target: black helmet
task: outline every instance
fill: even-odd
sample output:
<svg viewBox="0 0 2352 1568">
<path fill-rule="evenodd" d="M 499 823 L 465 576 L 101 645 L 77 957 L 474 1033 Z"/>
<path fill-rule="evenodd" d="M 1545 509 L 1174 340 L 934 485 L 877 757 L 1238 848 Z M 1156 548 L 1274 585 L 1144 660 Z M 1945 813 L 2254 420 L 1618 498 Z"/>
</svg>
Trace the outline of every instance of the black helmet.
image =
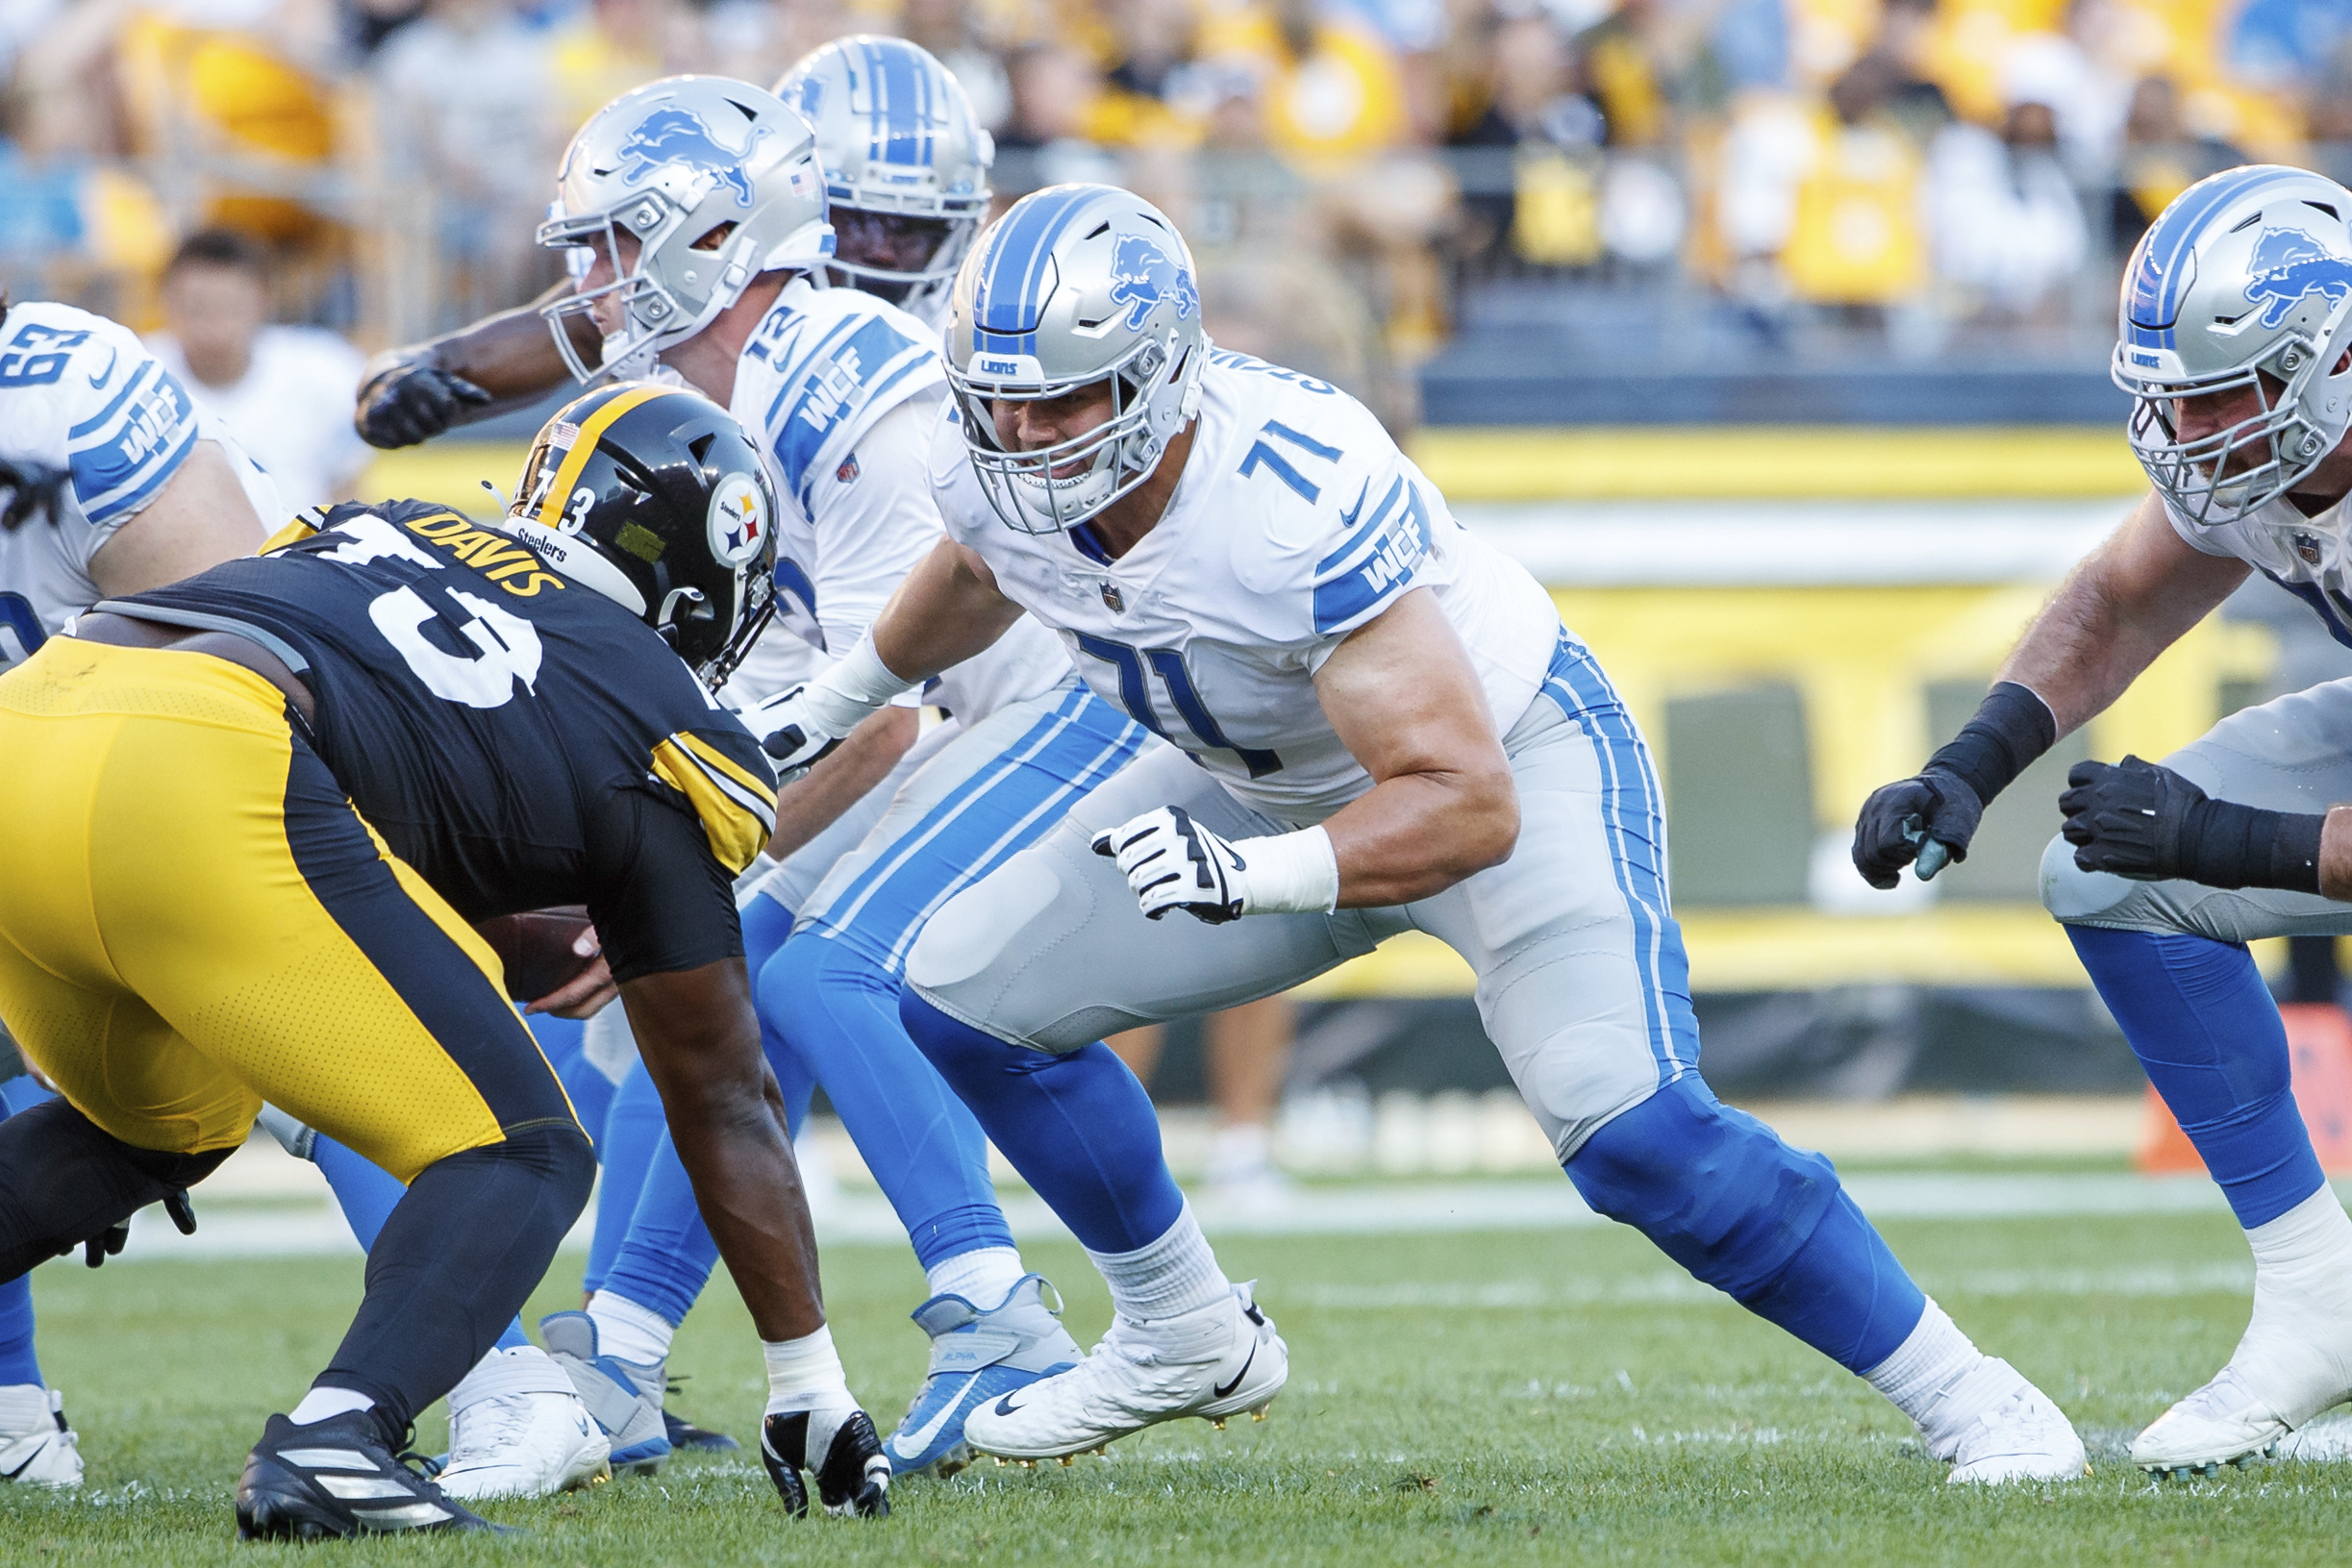
<svg viewBox="0 0 2352 1568">
<path fill-rule="evenodd" d="M 565 406 L 539 433 L 528 458 L 505 526 L 562 570 L 639 614 L 714 690 L 732 672 L 774 612 L 769 540 L 778 504 L 755 445 L 736 419 L 716 403 L 682 386 L 622 382 L 598 388 Z"/>
</svg>

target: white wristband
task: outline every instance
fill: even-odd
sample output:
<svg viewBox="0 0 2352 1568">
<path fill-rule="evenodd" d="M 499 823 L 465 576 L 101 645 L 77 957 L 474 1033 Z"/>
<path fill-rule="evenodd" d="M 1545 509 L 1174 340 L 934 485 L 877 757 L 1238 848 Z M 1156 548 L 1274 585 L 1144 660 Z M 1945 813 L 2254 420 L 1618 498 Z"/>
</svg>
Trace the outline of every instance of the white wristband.
<svg viewBox="0 0 2352 1568">
<path fill-rule="evenodd" d="M 916 684 L 893 674 L 879 657 L 870 630 L 846 655 L 813 681 L 802 696 L 814 716 L 836 734 L 845 734 L 869 714 Z"/>
<path fill-rule="evenodd" d="M 1243 838 L 1231 845 L 1245 862 L 1243 913 L 1308 912 L 1329 913 L 1335 909 L 1339 890 L 1339 874 L 1334 848 L 1325 829 L 1319 825 L 1289 834 Z"/>
</svg>

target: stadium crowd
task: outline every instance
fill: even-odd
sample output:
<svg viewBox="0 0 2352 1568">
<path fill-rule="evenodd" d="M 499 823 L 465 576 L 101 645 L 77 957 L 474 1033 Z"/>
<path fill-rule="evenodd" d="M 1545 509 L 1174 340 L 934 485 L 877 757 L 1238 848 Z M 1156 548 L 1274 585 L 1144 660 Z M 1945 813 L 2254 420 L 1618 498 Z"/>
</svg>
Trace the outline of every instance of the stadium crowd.
<svg viewBox="0 0 2352 1568">
<path fill-rule="evenodd" d="M 765 81 L 825 38 L 858 31 L 903 32 L 951 65 L 997 139 L 1000 202 L 1059 180 L 1115 179 L 1160 202 L 1193 238 L 1221 337 L 1368 388 L 1443 342 L 1465 291 L 1499 279 L 1689 285 L 1767 330 L 1796 310 L 1929 326 L 1931 347 L 1963 324 L 2103 318 L 2115 265 L 2148 217 L 2195 178 L 2253 157 L 2336 166 L 2352 159 L 2352 20 L 2314 0 L 17 0 L 0 12 L 0 273 L 22 294 L 78 299 L 146 327 L 161 324 L 159 278 L 179 237 L 212 224 L 245 230 L 280 252 L 284 315 L 342 327 L 371 343 L 407 340 L 527 298 L 551 280 L 549 257 L 530 243 L 558 150 L 588 110 L 637 82 L 687 69 Z"/>
</svg>

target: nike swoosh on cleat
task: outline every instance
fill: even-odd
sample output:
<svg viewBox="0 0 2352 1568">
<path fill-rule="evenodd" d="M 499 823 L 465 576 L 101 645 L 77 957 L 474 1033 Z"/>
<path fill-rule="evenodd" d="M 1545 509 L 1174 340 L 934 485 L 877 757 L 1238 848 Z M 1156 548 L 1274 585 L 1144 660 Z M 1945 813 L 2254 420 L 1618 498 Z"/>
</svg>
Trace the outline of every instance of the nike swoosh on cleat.
<svg viewBox="0 0 2352 1568">
<path fill-rule="evenodd" d="M 1213 1388 L 1213 1397 L 1219 1400 L 1229 1397 L 1236 1391 L 1254 1362 L 1255 1345 L 1253 1344 L 1250 1354 L 1243 1366 L 1230 1382 Z"/>
<path fill-rule="evenodd" d="M 953 1397 L 945 1400 L 935 1414 L 920 1427 L 903 1434 L 904 1441 L 900 1451 L 910 1456 L 922 1454 L 961 1404 L 971 1383 L 978 1376 L 974 1374 L 964 1380 L 963 1387 L 958 1389 Z M 898 1446 L 902 1434 L 893 1434 L 893 1445 Z"/>
<path fill-rule="evenodd" d="M 1004 1416 L 1009 1416 L 1024 1406 L 1013 1406 L 1012 1392 L 999 1399 L 994 1407 L 994 1413 Z"/>
</svg>

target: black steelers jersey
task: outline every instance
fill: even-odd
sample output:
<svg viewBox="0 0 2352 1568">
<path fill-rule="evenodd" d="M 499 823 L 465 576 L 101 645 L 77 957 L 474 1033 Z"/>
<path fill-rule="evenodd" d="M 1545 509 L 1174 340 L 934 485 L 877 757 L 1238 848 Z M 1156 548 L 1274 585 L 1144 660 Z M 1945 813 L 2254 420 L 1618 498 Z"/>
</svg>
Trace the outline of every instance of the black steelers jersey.
<svg viewBox="0 0 2352 1568">
<path fill-rule="evenodd" d="M 104 607 L 177 624 L 244 630 L 284 657 L 317 698 L 307 738 L 387 845 L 469 921 L 553 905 L 586 904 L 617 978 L 687 968 L 742 953 L 730 884 L 773 833 L 775 778 L 766 759 L 734 715 L 719 708 L 663 640 L 623 606 L 567 580 L 517 541 L 438 505 L 412 501 L 342 505 L 305 515 L 251 557 Z"/>
</svg>

